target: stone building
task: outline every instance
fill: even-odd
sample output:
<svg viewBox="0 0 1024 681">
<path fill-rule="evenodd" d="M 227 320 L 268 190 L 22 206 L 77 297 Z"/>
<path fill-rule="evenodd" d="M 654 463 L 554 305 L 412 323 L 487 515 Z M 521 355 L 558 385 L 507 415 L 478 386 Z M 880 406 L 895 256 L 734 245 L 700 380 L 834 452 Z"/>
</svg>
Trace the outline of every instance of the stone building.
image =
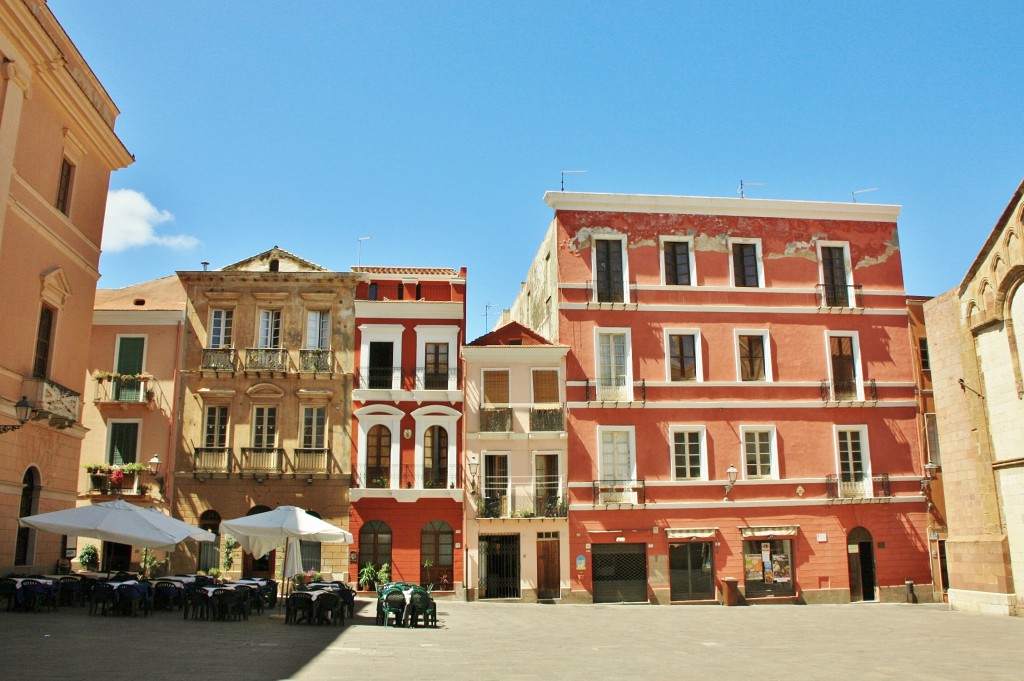
<svg viewBox="0 0 1024 681">
<path fill-rule="evenodd" d="M 180 415 L 173 459 L 173 513 L 179 519 L 219 533 L 219 521 L 288 505 L 296 505 L 339 527 L 348 528 L 352 440 L 350 436 L 355 327 L 354 296 L 359 274 L 333 272 L 276 247 L 216 271 L 177 272 L 187 298 L 184 351 L 177 410 Z M 303 566 L 352 581 L 346 544 L 302 543 Z M 172 571 L 206 569 L 223 565 L 220 543 L 185 546 L 172 557 Z M 235 552 L 232 570 L 246 576 L 275 577 L 280 567 L 276 550 L 263 557 Z"/>
<path fill-rule="evenodd" d="M 18 527 L 18 517 L 73 507 L 76 501 L 81 443 L 87 432 L 81 421 L 81 405 L 89 357 L 88 347 L 106 201 L 111 171 L 128 166 L 134 160 L 113 130 L 119 111 L 44 1 L 39 0 L 4 0 L 0 5 L 0 264 L 0 424 L 0 572 L 50 572 L 72 549 L 61 536 Z M 33 409 L 22 427 L 15 408 L 19 402 Z"/>
<path fill-rule="evenodd" d="M 1024 300 L 1020 283 L 1024 282 L 1024 182 L 1016 190 L 960 284 L 924 305 L 948 519 L 948 534 L 945 543 L 949 577 L 948 601 L 956 609 L 1019 615 L 1024 575 L 1024 456 L 1019 445 L 1024 436 L 1024 379 L 1021 367 Z"/>
</svg>

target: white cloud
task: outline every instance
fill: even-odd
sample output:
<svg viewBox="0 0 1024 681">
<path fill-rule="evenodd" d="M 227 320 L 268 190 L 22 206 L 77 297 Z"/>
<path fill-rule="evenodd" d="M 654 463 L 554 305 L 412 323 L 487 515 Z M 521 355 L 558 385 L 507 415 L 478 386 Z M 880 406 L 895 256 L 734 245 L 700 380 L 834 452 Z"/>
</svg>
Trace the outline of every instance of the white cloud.
<svg viewBox="0 0 1024 681">
<path fill-rule="evenodd" d="M 108 192 L 102 243 L 103 251 L 118 252 L 130 249 L 153 245 L 179 250 L 191 249 L 200 243 L 195 237 L 185 235 L 160 236 L 155 233 L 155 227 L 160 224 L 173 221 L 174 217 L 169 211 L 157 209 L 141 192 L 130 189 L 116 189 Z"/>
</svg>

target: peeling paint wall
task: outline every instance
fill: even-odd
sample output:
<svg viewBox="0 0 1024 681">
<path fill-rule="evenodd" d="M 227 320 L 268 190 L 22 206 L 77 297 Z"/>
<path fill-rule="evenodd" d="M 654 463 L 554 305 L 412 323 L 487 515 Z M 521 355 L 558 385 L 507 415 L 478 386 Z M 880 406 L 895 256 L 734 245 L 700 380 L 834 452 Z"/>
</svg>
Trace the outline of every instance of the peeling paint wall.
<svg viewBox="0 0 1024 681">
<path fill-rule="evenodd" d="M 552 342 L 558 342 L 558 307 L 559 295 L 557 282 L 559 267 L 558 251 L 555 247 L 556 224 L 553 220 L 532 263 L 513 306 L 499 320 L 496 328 L 511 320 L 516 321 L 534 330 Z"/>
</svg>

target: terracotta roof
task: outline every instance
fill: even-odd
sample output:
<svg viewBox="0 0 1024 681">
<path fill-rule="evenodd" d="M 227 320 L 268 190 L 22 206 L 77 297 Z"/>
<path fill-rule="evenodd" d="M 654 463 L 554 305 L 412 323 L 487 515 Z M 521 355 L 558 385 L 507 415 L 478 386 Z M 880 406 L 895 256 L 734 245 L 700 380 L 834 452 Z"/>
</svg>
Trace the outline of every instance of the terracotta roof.
<svg viewBox="0 0 1024 681">
<path fill-rule="evenodd" d="M 512 321 L 470 342 L 466 346 L 477 347 L 483 347 L 510 346 L 509 340 L 516 340 L 520 341 L 515 347 L 543 346 L 548 347 L 560 347 L 539 334 L 517 322 Z"/>
<path fill-rule="evenodd" d="M 353 273 L 379 274 L 400 275 L 434 275 L 455 277 L 459 276 L 459 272 L 453 269 L 449 268 L 417 267 L 387 267 L 365 266 L 356 266 L 350 268 Z"/>
<path fill-rule="evenodd" d="M 117 289 L 97 289 L 94 306 L 94 310 L 184 310 L 186 306 L 186 295 L 184 289 L 176 275 L 170 276 Z"/>
</svg>

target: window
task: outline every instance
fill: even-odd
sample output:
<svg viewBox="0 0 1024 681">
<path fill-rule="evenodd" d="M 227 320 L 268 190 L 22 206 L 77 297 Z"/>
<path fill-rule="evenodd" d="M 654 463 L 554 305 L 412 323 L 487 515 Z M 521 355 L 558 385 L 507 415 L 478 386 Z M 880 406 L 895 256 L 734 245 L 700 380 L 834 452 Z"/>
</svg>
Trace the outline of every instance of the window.
<svg viewBox="0 0 1024 681">
<path fill-rule="evenodd" d="M 424 456 L 424 488 L 442 488 L 447 487 L 448 470 L 448 431 L 443 427 L 436 424 L 427 428 L 424 434 L 423 446 Z"/>
<path fill-rule="evenodd" d="M 320 571 L 322 566 L 321 549 L 321 542 L 313 541 L 300 540 L 299 544 L 302 567 L 307 570 L 311 569 L 318 572 Z M 321 519 L 320 515 L 313 511 L 307 510 L 306 513 L 314 518 Z"/>
<path fill-rule="evenodd" d="M 394 369 L 393 364 L 394 346 L 393 342 L 371 342 L 369 346 L 368 387 L 372 389 L 394 389 Z"/>
<path fill-rule="evenodd" d="M 777 478 L 777 459 L 775 451 L 775 429 L 771 427 L 741 427 L 741 435 L 743 448 L 745 479 L 772 479 Z"/>
<path fill-rule="evenodd" d="M 632 428 L 622 429 L 599 427 L 601 454 L 601 479 L 607 481 L 611 480 L 625 482 L 633 481 L 635 472 L 632 444 L 634 435 Z"/>
<path fill-rule="evenodd" d="M 33 378 L 47 378 L 53 340 L 54 324 L 57 310 L 45 304 L 41 306 L 38 326 L 33 365 Z"/>
<path fill-rule="evenodd" d="M 565 517 L 565 511 L 562 505 L 560 485 L 559 462 L 558 454 L 537 453 L 535 457 L 534 464 L 535 496 L 535 507 L 537 515 L 541 517 Z"/>
<path fill-rule="evenodd" d="M 851 296 L 846 261 L 846 249 L 844 245 L 820 245 L 821 273 L 826 305 L 830 307 L 850 307 Z"/>
<path fill-rule="evenodd" d="M 927 338 L 919 338 L 918 345 L 921 367 L 922 371 L 930 371 L 930 364 L 928 348 Z"/>
<path fill-rule="evenodd" d="M 281 310 L 276 310 L 264 309 L 259 311 L 259 325 L 257 343 L 257 348 L 281 348 L 280 336 L 281 324 Z"/>
<path fill-rule="evenodd" d="M 532 373 L 532 378 L 533 404 L 560 404 L 559 393 L 559 373 L 557 369 L 534 369 Z"/>
<path fill-rule="evenodd" d="M 624 239 L 594 239 L 595 260 L 594 265 L 596 285 L 596 301 L 601 302 L 624 302 L 624 285 L 623 249 Z"/>
<path fill-rule="evenodd" d="M 768 337 L 767 332 L 742 332 L 737 332 L 737 341 L 739 377 L 740 381 L 762 381 L 771 380 L 770 359 L 768 352 Z"/>
<path fill-rule="evenodd" d="M 126 421 L 122 422 L 112 421 L 108 423 L 108 462 L 113 465 L 121 465 L 136 462 L 139 441 L 140 423 L 136 421 Z"/>
<path fill-rule="evenodd" d="M 599 330 L 597 337 L 598 350 L 597 355 L 597 399 L 612 401 L 629 401 L 632 396 L 630 373 L 628 364 L 629 352 L 629 341 L 628 334 L 623 332 L 613 332 Z"/>
<path fill-rule="evenodd" d="M 392 561 L 392 530 L 385 522 L 378 520 L 370 520 L 360 528 L 359 537 L 359 562 L 360 566 L 371 563 L 377 568 L 386 563 L 390 565 Z"/>
<path fill-rule="evenodd" d="M 509 386 L 509 372 L 505 370 L 483 370 L 483 403 L 480 415 L 480 432 L 512 432 L 512 410 L 510 405 Z"/>
<path fill-rule="evenodd" d="M 668 333 L 667 338 L 669 365 L 669 381 L 693 381 L 698 380 L 698 369 L 697 356 L 698 338 L 696 333 Z"/>
<path fill-rule="evenodd" d="M 367 433 L 366 452 L 366 473 L 370 488 L 390 488 L 391 436 L 391 430 L 385 425 L 378 424 L 371 427 Z"/>
<path fill-rule="evenodd" d="M 508 508 L 509 483 L 508 454 L 485 454 L 484 459 L 484 477 L 483 486 L 484 496 L 482 500 L 481 517 L 499 518 L 509 516 L 512 509 Z"/>
<path fill-rule="evenodd" d="M 854 336 L 844 335 L 830 335 L 829 340 L 831 369 L 833 384 L 833 398 L 837 400 L 852 400 L 857 399 L 859 394 L 856 367 L 856 340 Z"/>
<path fill-rule="evenodd" d="M 233 309 L 211 309 L 210 335 L 209 344 L 210 349 L 219 349 L 232 347 Z"/>
<path fill-rule="evenodd" d="M 484 406 L 505 406 L 509 404 L 509 372 L 506 370 L 483 370 L 483 402 Z"/>
<path fill-rule="evenodd" d="M 454 532 L 452 527 L 446 522 L 435 520 L 425 524 L 421 531 L 421 545 L 420 562 L 421 566 L 420 584 L 433 585 L 441 590 L 447 590 L 451 588 L 453 576 L 454 540 Z"/>
<path fill-rule="evenodd" d="M 252 440 L 252 447 L 256 449 L 270 449 L 276 447 L 276 414 L 277 408 L 270 406 L 256 406 L 253 411 Z"/>
<path fill-rule="evenodd" d="M 228 409 L 228 406 L 211 406 L 206 409 L 204 444 L 205 448 L 227 448 Z"/>
<path fill-rule="evenodd" d="M 706 479 L 704 463 L 706 459 L 704 452 L 705 429 L 701 427 L 671 427 L 670 434 L 672 445 L 672 451 L 674 478 L 678 480 L 701 480 Z"/>
<path fill-rule="evenodd" d="M 756 597 L 789 596 L 795 595 L 795 586 L 793 577 L 794 563 L 792 556 L 792 540 L 756 539 L 743 541 L 745 573 L 745 595 L 749 598 Z"/>
<path fill-rule="evenodd" d="M 691 267 L 690 243 L 686 241 L 664 241 L 664 284 L 669 285 L 684 285 L 688 286 L 692 284 Z"/>
<path fill-rule="evenodd" d="M 145 337 L 118 337 L 115 366 L 116 372 L 124 376 L 137 375 L 143 372 L 145 348 Z M 126 379 L 122 378 L 113 382 L 113 401 L 128 402 L 137 402 L 142 401 L 143 382 L 138 379 Z"/>
<path fill-rule="evenodd" d="M 862 428 L 853 429 L 837 428 L 837 437 L 840 480 L 844 487 L 863 487 L 868 478 L 867 469 L 867 463 L 864 450 L 866 434 Z M 844 492 L 843 496 L 854 496 Z"/>
<path fill-rule="evenodd" d="M 326 350 L 330 348 L 330 315 L 328 311 L 312 310 L 307 312 L 306 339 L 306 349 L 319 349 Z"/>
<path fill-rule="evenodd" d="M 307 406 L 302 409 L 303 416 L 302 431 L 302 448 L 309 449 L 324 449 L 326 440 L 325 436 L 326 428 L 326 408 L 322 406 L 312 407 Z"/>
<path fill-rule="evenodd" d="M 941 465 L 941 461 L 939 437 L 936 414 L 934 413 L 926 413 L 924 415 L 928 456 L 928 462 L 937 465 Z"/>
<path fill-rule="evenodd" d="M 24 474 L 19 507 L 19 518 L 26 517 L 37 514 L 41 490 L 39 481 L 38 470 L 34 467 L 29 467 Z M 32 528 L 19 526 L 17 530 L 14 558 L 14 565 L 26 566 L 31 564 L 35 553 L 35 532 Z"/>
<path fill-rule="evenodd" d="M 55 206 L 59 211 L 67 216 L 69 215 L 71 194 L 75 171 L 75 167 L 67 158 L 63 158 L 61 164 L 57 195 L 55 202 Z"/>
<path fill-rule="evenodd" d="M 424 388 L 429 390 L 438 389 L 449 389 L 449 379 L 448 375 L 449 369 L 449 347 L 447 343 L 425 343 Z"/>
<path fill-rule="evenodd" d="M 733 271 L 733 284 L 737 287 L 758 287 L 762 286 L 761 265 L 761 260 L 759 252 L 759 240 L 730 240 L 730 245 L 732 256 L 731 263 Z"/>
</svg>

